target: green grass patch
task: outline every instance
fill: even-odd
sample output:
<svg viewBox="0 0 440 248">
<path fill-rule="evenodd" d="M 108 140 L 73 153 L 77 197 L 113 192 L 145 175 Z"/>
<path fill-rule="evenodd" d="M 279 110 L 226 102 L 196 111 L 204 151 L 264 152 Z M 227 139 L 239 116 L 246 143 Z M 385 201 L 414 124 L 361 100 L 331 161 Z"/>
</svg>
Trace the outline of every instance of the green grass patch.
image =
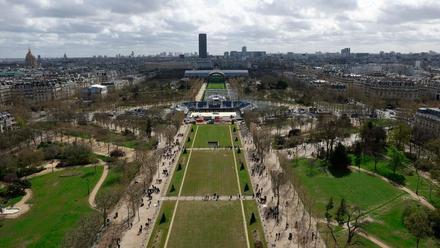
<svg viewBox="0 0 440 248">
<path fill-rule="evenodd" d="M 198 125 L 197 135 L 194 141 L 194 148 L 208 148 L 208 142 L 214 141 L 219 143 L 219 147 L 229 147 L 232 145 L 230 136 L 229 125 L 211 124 L 206 125 Z M 193 125 L 194 133 L 196 132 L 196 127 Z M 192 136 L 195 134 L 191 134 Z M 195 137 L 191 137 L 192 139 Z"/>
<path fill-rule="evenodd" d="M 216 150 L 214 151 L 192 151 L 188 169 L 182 191 L 182 195 L 203 195 L 216 193 L 220 195 L 234 195 L 238 194 L 238 188 L 232 151 Z"/>
<path fill-rule="evenodd" d="M 6 202 L 2 205 L 11 207 L 20 201 L 23 197 L 24 196 L 19 196 L 12 198 L 6 201 Z"/>
<path fill-rule="evenodd" d="M 262 247 L 268 247 L 267 246 L 267 244 L 265 240 L 264 232 L 256 202 L 253 200 L 251 201 L 243 201 L 246 219 L 246 221 L 248 232 L 248 236 L 250 243 L 251 247 L 261 247 L 256 245 L 257 243 L 262 245 Z M 252 213 L 254 213 L 255 218 L 255 222 L 251 222 Z"/>
<path fill-rule="evenodd" d="M 359 235 L 355 234 L 354 241 L 350 247 L 357 248 L 377 248 L 380 246 L 378 246 L 374 243 L 368 239 L 365 238 Z M 323 238 L 329 248 L 335 248 L 334 240 L 332 239 L 331 234 L 327 227 L 324 223 L 322 223 L 317 226 L 321 235 L 321 238 Z M 339 227 L 336 227 L 335 230 L 336 230 L 335 234 L 338 244 L 343 245 L 346 243 L 347 237 L 347 231 Z"/>
<path fill-rule="evenodd" d="M 304 186 L 315 201 L 314 210 L 319 216 L 323 217 L 325 206 L 331 196 L 335 202 L 339 203 L 340 199 L 344 198 L 350 204 L 355 205 L 365 210 L 371 209 L 401 194 L 401 192 L 388 183 L 374 176 L 365 173 L 353 172 L 346 176 L 342 177 L 335 177 L 323 169 L 319 167 L 319 163 L 314 165 L 313 167 L 309 165 L 308 160 L 299 158 L 298 163 L 294 162 L 294 172 L 303 186 Z"/>
<path fill-rule="evenodd" d="M 32 206 L 29 212 L 16 219 L 10 219 L 4 220 L 3 224 L 0 228 L 0 247 L 59 247 L 65 233 L 72 229 L 80 218 L 86 214 L 94 211 L 88 206 L 87 183 L 88 182 L 90 192 L 102 174 L 103 166 L 98 166 L 96 174 L 94 167 L 71 168 L 64 170 L 36 177 L 31 179 L 33 195 L 30 201 Z"/>
<path fill-rule="evenodd" d="M 178 207 L 169 239 L 168 247 L 190 248 L 197 247 L 246 247 L 246 237 L 243 225 L 243 218 L 239 201 L 180 201 Z"/>
<path fill-rule="evenodd" d="M 175 201 L 163 201 L 162 206 L 158 216 L 153 230 L 150 237 L 149 242 L 147 246 L 149 248 L 160 248 L 164 247 L 167 234 L 168 234 L 169 228 L 173 213 L 175 205 Z M 165 215 L 165 221 L 163 221 L 162 216 Z"/>
<path fill-rule="evenodd" d="M 214 83 L 210 82 L 212 83 L 208 83 L 207 88 L 208 89 L 226 89 L 226 87 L 225 83 Z"/>
<path fill-rule="evenodd" d="M 243 152 L 239 153 L 236 153 L 237 164 L 237 168 L 239 173 L 240 184 L 242 192 L 242 194 L 247 195 L 251 195 L 253 194 L 253 190 L 251 182 L 247 164 Z M 248 185 L 248 189 L 246 192 L 245 189 L 246 183 Z M 243 168 L 242 165 L 241 165 L 243 162 Z"/>
<path fill-rule="evenodd" d="M 181 154 L 179 161 L 176 166 L 174 171 L 173 176 L 168 188 L 167 195 L 170 196 L 177 196 L 181 185 L 185 169 L 187 165 L 188 153 L 186 154 Z M 173 186 L 174 186 L 174 190 L 171 190 Z M 179 168 L 179 163 L 180 165 L 180 171 Z"/>
<path fill-rule="evenodd" d="M 362 228 L 377 237 L 393 247 L 416 247 L 416 240 L 414 236 L 410 234 L 408 230 L 405 228 L 402 217 L 403 212 L 406 207 L 412 204 L 416 204 L 416 202 L 412 200 L 402 197 L 381 208 L 371 212 L 370 215 L 374 220 L 374 221 L 367 224 Z M 427 241 L 421 241 L 421 247 L 428 247 L 423 245 Z"/>
<path fill-rule="evenodd" d="M 362 168 L 378 174 L 391 180 L 396 179 L 404 184 L 403 185 L 415 192 L 417 191 L 417 175 L 412 167 L 411 169 L 408 161 L 405 162 L 405 167 L 397 170 L 395 175 L 392 169 L 389 165 L 389 160 L 385 159 L 379 160 L 376 166 L 376 170 L 375 170 L 373 157 L 366 156 L 362 156 L 361 167 Z M 419 195 L 421 195 L 435 207 L 440 207 L 440 187 L 433 185 L 426 179 L 420 176 L 419 189 Z M 353 160 L 355 156 L 351 156 Z"/>
</svg>

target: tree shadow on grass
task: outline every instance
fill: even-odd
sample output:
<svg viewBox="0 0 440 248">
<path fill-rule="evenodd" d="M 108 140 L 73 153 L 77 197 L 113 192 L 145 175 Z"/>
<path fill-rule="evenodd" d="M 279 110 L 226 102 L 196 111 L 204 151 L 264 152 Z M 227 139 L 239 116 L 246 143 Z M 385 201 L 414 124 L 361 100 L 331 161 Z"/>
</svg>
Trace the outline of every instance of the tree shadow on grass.
<svg viewBox="0 0 440 248">
<path fill-rule="evenodd" d="M 95 171 L 92 171 L 85 173 L 81 175 L 81 179 L 82 178 L 94 177 L 95 175 Z"/>
<path fill-rule="evenodd" d="M 343 169 L 335 168 L 329 165 L 328 170 L 331 174 L 333 176 L 336 178 L 340 178 L 348 176 L 351 174 L 351 170 L 347 168 L 348 169 Z"/>
</svg>

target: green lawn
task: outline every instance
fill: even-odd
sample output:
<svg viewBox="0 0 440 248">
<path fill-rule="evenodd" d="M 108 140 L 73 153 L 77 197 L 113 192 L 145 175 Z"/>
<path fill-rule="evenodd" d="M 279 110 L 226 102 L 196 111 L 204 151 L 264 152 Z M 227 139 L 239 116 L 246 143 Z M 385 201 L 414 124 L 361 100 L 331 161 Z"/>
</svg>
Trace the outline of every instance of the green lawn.
<svg viewBox="0 0 440 248">
<path fill-rule="evenodd" d="M 343 198 L 348 201 L 348 203 L 356 205 L 365 210 L 374 208 L 402 194 L 401 191 L 384 181 L 378 178 L 365 173 L 353 172 L 346 176 L 342 177 L 335 177 L 319 168 L 318 166 L 312 167 L 306 162 L 309 161 L 301 158 L 296 166 L 295 164 L 294 172 L 303 186 L 307 189 L 308 193 L 312 196 L 315 202 L 314 207 L 315 211 L 322 217 L 324 213 L 325 207 L 330 197 L 338 204 L 341 198 Z"/>
<path fill-rule="evenodd" d="M 383 159 L 377 162 L 375 171 L 374 165 L 374 161 L 371 157 L 367 156 L 362 156 L 361 168 L 371 171 L 390 179 L 397 178 L 401 178 L 404 185 L 416 193 L 417 187 L 417 175 L 413 169 L 409 167 L 409 163 L 406 161 L 406 167 L 399 170 L 394 174 L 392 169 L 389 165 L 389 161 L 387 159 Z M 431 183 L 426 179 L 420 176 L 419 189 L 419 194 L 429 201 L 433 205 L 437 208 L 440 207 L 440 189 L 434 185 L 430 194 Z M 354 159 L 354 156 L 351 157 Z"/>
<path fill-rule="evenodd" d="M 226 87 L 225 83 L 208 83 L 207 88 L 208 89 L 226 89 Z"/>
<path fill-rule="evenodd" d="M 248 195 L 253 195 L 253 190 L 252 186 L 248 169 L 248 166 L 244 157 L 244 153 L 243 152 L 237 153 L 236 151 L 236 156 L 237 164 L 239 175 L 241 189 L 243 194 Z M 247 191 L 243 191 L 245 190 L 245 185 L 247 184 L 248 185 L 248 189 Z M 243 170 L 241 166 L 242 162 L 243 164 L 244 169 Z"/>
<path fill-rule="evenodd" d="M 174 173 L 171 181 L 168 188 L 167 195 L 170 196 L 177 196 L 179 191 L 185 169 L 187 165 L 188 153 L 184 154 L 182 153 L 179 160 L 178 164 L 176 165 Z M 179 163 L 181 168 L 179 171 Z M 173 186 L 174 186 L 174 190 L 171 190 Z"/>
<path fill-rule="evenodd" d="M 234 195 L 238 194 L 238 188 L 235 168 L 232 151 L 216 150 L 214 151 L 192 151 L 190 160 L 186 174 L 185 180 L 182 191 L 182 195 L 203 195 L 216 193 L 222 195 Z"/>
<path fill-rule="evenodd" d="M 215 141 L 219 142 L 219 147 L 231 147 L 231 140 L 230 136 L 229 125 L 206 124 L 208 125 L 198 125 L 197 128 L 198 128 L 196 137 L 194 141 L 194 148 L 208 148 L 208 141 Z M 196 130 L 196 126 L 193 126 L 194 132 L 190 134 L 193 136 Z"/>
<path fill-rule="evenodd" d="M 338 178 L 326 173 L 318 166 L 311 168 L 306 159 L 300 159 L 297 165 L 294 161 L 294 172 L 302 185 L 304 186 L 307 192 L 315 201 L 315 215 L 322 217 L 325 212 L 325 205 L 328 201 L 329 197 L 333 197 L 336 207 L 338 206 L 341 198 L 345 198 L 349 204 L 358 206 L 371 217 L 369 223 L 365 225 L 365 229 L 368 233 L 377 237 L 392 247 L 415 247 L 415 239 L 405 228 L 402 221 L 402 213 L 406 206 L 417 203 L 415 201 L 408 199 L 409 196 L 388 183 L 374 176 L 371 176 L 365 173 L 355 171 L 346 176 Z"/>
<path fill-rule="evenodd" d="M 246 247 L 246 237 L 243 224 L 243 218 L 239 201 L 180 201 L 178 207 L 169 239 L 168 247 L 190 248 L 197 247 L 217 247 L 221 248 L 226 247 L 230 248 L 237 247 Z"/>
<path fill-rule="evenodd" d="M 0 228 L 0 247 L 59 247 L 65 233 L 73 228 L 81 216 L 94 211 L 88 206 L 87 183 L 88 180 L 90 191 L 101 176 L 103 168 L 99 166 L 95 175 L 95 167 L 73 168 L 37 177 L 31 179 L 33 195 L 30 201 L 32 206 L 29 212 L 16 219 L 4 220 L 3 224 Z"/>
<path fill-rule="evenodd" d="M 116 194 L 120 194 L 122 192 L 123 188 L 122 179 L 123 181 L 123 173 L 120 168 L 115 168 L 114 166 L 110 166 L 108 174 L 97 194 L 97 198 L 99 198 L 99 195 L 104 193 L 105 192 L 111 192 Z"/>
<path fill-rule="evenodd" d="M 379 248 L 376 244 L 369 240 L 361 236 L 356 234 L 354 238 L 355 241 L 353 243 L 350 247 L 357 248 Z M 326 243 L 328 248 L 335 248 L 334 242 L 328 229 L 324 223 L 322 223 L 318 226 L 321 237 Z M 347 239 L 347 231 L 341 228 L 337 227 L 334 229 L 336 230 L 335 234 L 337 241 L 338 239 L 338 244 L 345 244 L 345 243 Z"/>
<path fill-rule="evenodd" d="M 11 207 L 20 201 L 23 197 L 24 196 L 19 196 L 12 198 L 8 200 L 4 203 L 4 206 L 8 206 Z"/>
<path fill-rule="evenodd" d="M 156 221 L 147 247 L 150 248 L 160 248 L 164 247 L 165 242 L 167 234 L 169 230 L 169 226 L 171 221 L 175 205 L 175 201 L 163 201 L 162 206 Z M 165 213 L 165 221 L 161 222 L 161 218 Z"/>
<path fill-rule="evenodd" d="M 256 244 L 258 243 L 264 246 L 261 247 L 267 247 L 267 244 L 265 240 L 264 232 L 256 202 L 257 201 L 253 200 L 251 201 L 243 201 L 245 211 L 247 228 L 248 230 L 248 237 L 250 241 L 251 247 L 257 247 Z M 250 223 L 250 222 L 252 214 L 253 212 L 256 219 L 255 223 Z"/>
<path fill-rule="evenodd" d="M 382 208 L 373 211 L 369 214 L 375 221 L 371 222 L 364 226 L 364 229 L 369 233 L 373 234 L 385 242 L 385 243 L 390 244 L 394 247 L 416 247 L 416 241 L 415 237 L 411 235 L 404 225 L 402 219 L 402 215 L 404 210 L 407 206 L 411 204 L 416 204 L 413 200 L 408 199 L 404 196 L 403 196 L 388 204 Z M 420 247 L 429 247 L 425 245 L 426 240 L 421 241 Z"/>
</svg>

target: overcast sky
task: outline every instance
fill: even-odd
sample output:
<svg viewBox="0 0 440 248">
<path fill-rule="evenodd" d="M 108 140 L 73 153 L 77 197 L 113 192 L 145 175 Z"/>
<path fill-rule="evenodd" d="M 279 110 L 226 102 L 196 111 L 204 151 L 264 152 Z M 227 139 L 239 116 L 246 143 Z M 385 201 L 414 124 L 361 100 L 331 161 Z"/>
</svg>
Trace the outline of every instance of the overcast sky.
<svg viewBox="0 0 440 248">
<path fill-rule="evenodd" d="M 385 51 L 416 52 L 432 50 L 440 52 L 440 0 L 235 0 L 0 0 L 0 57 L 23 57 L 28 47 L 36 54 L 46 57 L 60 57 L 66 52 L 68 56 L 114 55 L 119 53 L 125 55 L 133 51 L 137 54 L 154 54 L 162 51 L 183 52 L 197 52 L 198 33 L 205 31 L 208 35 L 208 50 L 210 54 L 221 54 L 225 51 L 238 50 L 245 44 L 249 50 L 265 50 L 269 52 L 293 52 L 338 51 L 344 47 L 351 47 L 353 52 L 374 52 Z"/>
</svg>

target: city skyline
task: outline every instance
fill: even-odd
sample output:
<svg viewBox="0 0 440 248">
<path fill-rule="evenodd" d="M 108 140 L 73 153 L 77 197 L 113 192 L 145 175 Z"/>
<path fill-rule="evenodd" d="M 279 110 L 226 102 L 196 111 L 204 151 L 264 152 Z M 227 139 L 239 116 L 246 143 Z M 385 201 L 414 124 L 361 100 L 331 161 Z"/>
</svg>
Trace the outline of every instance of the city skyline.
<svg viewBox="0 0 440 248">
<path fill-rule="evenodd" d="M 98 55 L 130 54 L 132 50 L 136 54 L 147 55 L 156 54 L 165 51 L 188 53 L 198 51 L 196 39 L 198 33 L 207 33 L 209 37 L 208 53 L 221 55 L 224 51 L 239 50 L 244 45 L 253 50 L 264 50 L 270 53 L 282 52 L 313 53 L 317 51 L 328 52 L 338 52 L 345 47 L 351 47 L 353 52 L 364 52 L 377 53 L 381 51 L 394 51 L 402 53 L 436 51 L 439 45 L 440 3 L 428 0 L 414 2 L 405 0 L 384 1 L 342 0 L 333 1 L 313 0 L 306 3 L 297 1 L 276 0 L 272 1 L 198 1 L 194 0 L 176 1 L 129 1 L 122 4 L 117 1 L 78 1 L 0 0 L 0 58 L 21 58 L 28 48 L 44 57 L 61 57 L 65 52 L 70 57 L 86 57 Z"/>
</svg>

